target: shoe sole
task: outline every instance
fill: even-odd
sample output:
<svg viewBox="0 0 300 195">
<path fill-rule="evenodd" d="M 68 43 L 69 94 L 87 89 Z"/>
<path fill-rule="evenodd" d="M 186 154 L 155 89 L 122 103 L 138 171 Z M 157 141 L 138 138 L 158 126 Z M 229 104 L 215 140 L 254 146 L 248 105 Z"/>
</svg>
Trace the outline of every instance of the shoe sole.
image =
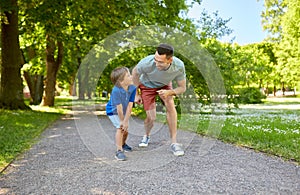
<svg viewBox="0 0 300 195">
<path fill-rule="evenodd" d="M 183 156 L 184 154 L 184 152 L 179 152 L 181 153 L 176 154 L 176 152 L 174 152 L 172 153 L 176 156 Z"/>
<path fill-rule="evenodd" d="M 119 161 L 125 161 L 126 159 L 127 158 L 123 159 L 119 159 L 119 158 L 115 156 L 115 159 Z"/>
<path fill-rule="evenodd" d="M 139 144 L 139 147 L 147 147 L 149 145 L 147 144 Z"/>
</svg>

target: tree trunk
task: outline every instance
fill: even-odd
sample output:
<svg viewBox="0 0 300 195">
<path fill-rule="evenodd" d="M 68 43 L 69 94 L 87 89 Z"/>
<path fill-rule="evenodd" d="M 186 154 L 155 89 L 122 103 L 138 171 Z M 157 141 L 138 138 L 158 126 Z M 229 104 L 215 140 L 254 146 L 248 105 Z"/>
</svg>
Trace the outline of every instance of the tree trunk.
<svg viewBox="0 0 300 195">
<path fill-rule="evenodd" d="M 43 106 L 54 106 L 55 92 L 56 81 L 57 73 L 62 62 L 63 52 L 63 45 L 61 41 L 57 41 L 57 57 L 55 60 L 55 54 L 56 46 L 55 42 L 49 35 L 46 36 L 47 41 L 46 50 L 46 76 L 44 93 L 43 100 L 41 104 Z"/>
<path fill-rule="evenodd" d="M 38 105 L 41 103 L 43 94 L 43 87 L 44 89 L 43 80 L 43 75 L 37 75 L 39 74 L 31 75 L 30 74 L 30 73 L 26 71 L 24 71 L 24 77 L 27 83 L 30 93 L 31 98 L 30 99 L 30 105 Z"/>
<path fill-rule="evenodd" d="M 285 93 L 285 85 L 284 84 L 286 83 L 282 82 L 282 93 L 284 97 Z"/>
<path fill-rule="evenodd" d="M 79 100 L 84 100 L 85 98 L 85 93 L 86 89 L 85 85 L 86 87 L 84 80 L 84 76 L 86 75 L 82 75 L 82 71 L 78 71 L 78 86 Z M 79 58 L 77 59 L 79 66 L 81 63 L 81 58 Z"/>
<path fill-rule="evenodd" d="M 24 103 L 22 79 L 20 70 L 22 66 L 21 61 L 21 53 L 19 45 L 18 30 L 18 13 L 17 0 L 10 0 L 6 3 L 10 4 L 11 10 L 4 10 L 3 16 L 1 16 L 1 41 L 2 45 L 1 54 L 2 58 L 1 69 L 0 94 L 0 108 L 13 110 L 18 109 L 31 109 Z"/>
<path fill-rule="evenodd" d="M 77 95 L 76 90 L 76 76 L 73 76 L 69 87 L 69 95 L 72 96 L 76 96 Z"/>
<path fill-rule="evenodd" d="M 29 89 L 30 93 L 30 105 L 38 105 L 41 103 L 42 99 L 44 86 L 43 85 L 43 75 L 33 74 L 35 75 L 30 74 L 30 72 L 24 70 L 23 75 Z M 28 47 L 27 50 L 28 54 L 28 58 L 27 60 L 29 61 L 35 57 L 36 55 L 34 50 L 30 47 Z M 25 64 L 26 62 L 23 51 L 21 58 L 22 64 Z M 24 50 L 20 50 L 22 51 Z"/>
</svg>

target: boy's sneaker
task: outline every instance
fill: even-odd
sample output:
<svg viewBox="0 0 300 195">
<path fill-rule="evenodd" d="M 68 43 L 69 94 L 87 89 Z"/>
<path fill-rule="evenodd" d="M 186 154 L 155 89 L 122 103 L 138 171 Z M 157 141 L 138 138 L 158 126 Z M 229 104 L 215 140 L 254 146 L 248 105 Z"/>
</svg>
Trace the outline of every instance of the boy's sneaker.
<svg viewBox="0 0 300 195">
<path fill-rule="evenodd" d="M 132 150 L 132 148 L 128 145 L 125 143 L 122 147 L 125 152 L 131 152 Z"/>
<path fill-rule="evenodd" d="M 171 143 L 171 149 L 174 155 L 177 156 L 183 156 L 184 154 L 184 150 L 182 149 L 182 145 L 177 143 L 173 143 L 172 145 Z"/>
<path fill-rule="evenodd" d="M 120 161 L 122 161 L 126 160 L 126 157 L 123 151 L 119 150 L 116 152 L 115 158 Z"/>
<path fill-rule="evenodd" d="M 144 135 L 142 140 L 139 145 L 139 147 L 147 147 L 149 143 L 150 139 L 150 137 L 145 135 Z"/>
</svg>

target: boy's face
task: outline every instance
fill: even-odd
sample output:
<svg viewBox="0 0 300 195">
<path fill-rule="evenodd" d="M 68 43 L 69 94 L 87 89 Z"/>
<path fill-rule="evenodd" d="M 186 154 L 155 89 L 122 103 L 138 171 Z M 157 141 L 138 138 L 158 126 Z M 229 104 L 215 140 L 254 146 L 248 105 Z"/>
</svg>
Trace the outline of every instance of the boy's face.
<svg viewBox="0 0 300 195">
<path fill-rule="evenodd" d="M 128 72 L 127 72 L 124 77 L 123 81 L 121 83 L 124 85 L 128 86 L 132 84 L 133 84 L 133 82 L 131 74 Z"/>
</svg>

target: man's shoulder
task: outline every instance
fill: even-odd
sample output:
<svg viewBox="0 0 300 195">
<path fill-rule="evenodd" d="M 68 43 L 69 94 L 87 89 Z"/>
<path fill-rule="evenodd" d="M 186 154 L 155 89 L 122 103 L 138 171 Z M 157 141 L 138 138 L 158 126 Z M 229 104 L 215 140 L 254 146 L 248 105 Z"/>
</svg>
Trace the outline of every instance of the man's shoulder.
<svg viewBox="0 0 300 195">
<path fill-rule="evenodd" d="M 149 55 L 140 60 L 139 64 L 149 63 L 150 62 L 154 59 L 154 55 Z"/>
<path fill-rule="evenodd" d="M 184 66 L 184 62 L 182 60 L 175 56 L 173 56 L 173 61 L 175 65 L 180 66 Z"/>
</svg>

